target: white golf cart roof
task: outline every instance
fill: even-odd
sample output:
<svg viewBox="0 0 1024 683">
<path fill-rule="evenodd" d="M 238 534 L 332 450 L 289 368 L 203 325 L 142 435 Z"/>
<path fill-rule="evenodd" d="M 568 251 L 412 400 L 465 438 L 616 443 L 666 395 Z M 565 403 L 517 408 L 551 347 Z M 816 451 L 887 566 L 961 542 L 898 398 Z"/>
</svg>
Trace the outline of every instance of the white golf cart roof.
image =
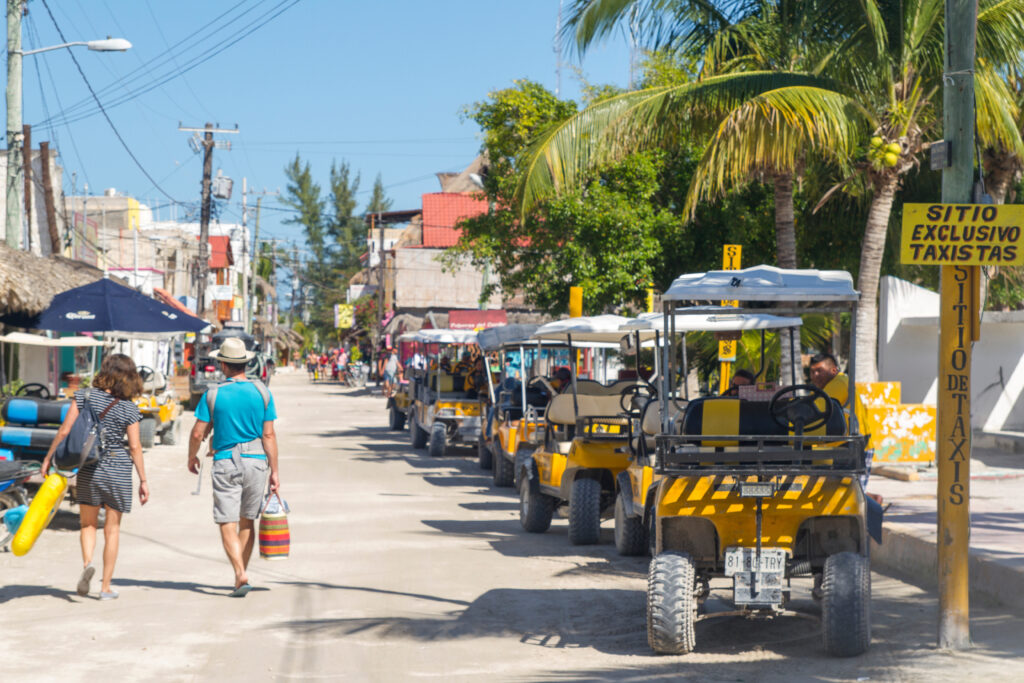
<svg viewBox="0 0 1024 683">
<path fill-rule="evenodd" d="M 485 329 L 477 333 L 477 342 L 483 351 L 494 351 L 508 345 L 516 345 L 529 342 L 539 326 L 535 324 L 511 324 Z"/>
<path fill-rule="evenodd" d="M 548 323 L 539 327 L 532 337 L 538 340 L 557 340 L 562 341 L 571 340 L 574 345 L 600 347 L 618 346 L 620 341 L 630 333 L 622 330 L 622 326 L 632 319 L 615 315 L 599 315 L 570 318 Z M 642 342 L 653 342 L 655 334 L 653 330 L 640 330 Z"/>
<path fill-rule="evenodd" d="M 802 322 L 799 317 L 788 317 L 756 313 L 735 313 L 733 308 L 717 306 L 698 306 L 678 310 L 674 316 L 674 323 L 670 322 L 666 325 L 666 316 L 660 313 L 646 313 L 624 324 L 621 329 L 625 331 L 644 330 L 653 330 L 663 334 L 673 329 L 678 333 L 701 331 L 719 332 L 732 331 L 776 329 L 801 326 Z"/>
<path fill-rule="evenodd" d="M 760 265 L 740 270 L 724 271 L 714 271 L 681 275 L 675 280 L 662 297 L 664 301 L 736 300 L 744 301 L 793 302 L 815 301 L 822 302 L 856 302 L 860 295 L 854 288 L 851 275 L 845 271 L 823 271 L 808 269 L 782 269 L 772 266 Z"/>
<path fill-rule="evenodd" d="M 477 343 L 477 332 L 473 330 L 438 328 L 427 328 L 414 333 L 404 334 L 398 338 L 402 341 L 414 341 L 426 344 L 468 345 Z"/>
<path fill-rule="evenodd" d="M 48 338 L 40 335 L 18 332 L 11 332 L 0 337 L 0 342 L 51 347 L 99 347 L 104 346 L 104 342 L 87 336 L 74 336 L 59 338 Z"/>
</svg>

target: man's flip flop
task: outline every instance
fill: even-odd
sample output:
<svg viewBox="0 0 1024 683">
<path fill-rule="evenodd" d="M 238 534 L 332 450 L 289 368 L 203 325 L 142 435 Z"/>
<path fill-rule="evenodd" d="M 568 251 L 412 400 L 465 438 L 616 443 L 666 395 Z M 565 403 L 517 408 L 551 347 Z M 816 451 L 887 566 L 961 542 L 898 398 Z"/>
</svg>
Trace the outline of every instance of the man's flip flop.
<svg viewBox="0 0 1024 683">
<path fill-rule="evenodd" d="M 243 598 L 251 591 L 252 587 L 249 583 L 245 583 L 238 587 L 233 590 L 229 595 L 229 597 L 238 598 Z"/>
</svg>

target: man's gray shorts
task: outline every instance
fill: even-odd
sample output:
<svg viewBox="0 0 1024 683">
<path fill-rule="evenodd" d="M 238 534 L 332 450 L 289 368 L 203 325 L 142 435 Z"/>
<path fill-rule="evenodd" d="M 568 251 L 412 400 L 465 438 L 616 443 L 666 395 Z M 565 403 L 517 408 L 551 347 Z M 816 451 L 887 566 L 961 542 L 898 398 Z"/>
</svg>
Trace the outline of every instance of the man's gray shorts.
<svg viewBox="0 0 1024 683">
<path fill-rule="evenodd" d="M 267 480 L 268 464 L 266 459 L 241 457 L 242 469 L 238 469 L 232 459 L 215 460 L 213 464 L 212 476 L 214 511 L 214 521 L 219 524 L 237 522 L 242 518 L 254 520 L 258 517 L 261 509 Z"/>
</svg>

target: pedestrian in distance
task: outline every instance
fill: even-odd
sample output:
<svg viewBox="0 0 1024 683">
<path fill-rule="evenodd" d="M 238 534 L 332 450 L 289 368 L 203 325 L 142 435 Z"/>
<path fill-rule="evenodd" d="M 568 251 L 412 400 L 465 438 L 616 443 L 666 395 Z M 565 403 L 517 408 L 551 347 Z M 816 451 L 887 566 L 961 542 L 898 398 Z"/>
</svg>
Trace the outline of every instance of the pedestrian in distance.
<svg viewBox="0 0 1024 683">
<path fill-rule="evenodd" d="M 386 355 L 382 357 L 382 361 L 381 368 L 384 381 L 383 389 L 384 395 L 387 399 L 392 396 L 396 386 L 398 375 L 401 369 L 401 365 L 397 352 L 394 348 L 390 347 L 386 350 Z"/>
<path fill-rule="evenodd" d="M 118 598 L 119 594 L 112 589 L 111 583 L 119 549 L 119 534 L 122 515 L 131 511 L 132 501 L 133 465 L 140 477 L 138 492 L 140 504 L 145 505 L 149 497 L 139 426 L 142 416 L 132 399 L 143 392 L 143 383 L 131 358 L 123 354 L 113 354 L 104 359 L 90 389 L 77 389 L 68 412 L 42 462 L 41 472 L 46 474 L 58 445 L 67 437 L 80 412 L 88 409 L 99 417 L 99 459 L 82 466 L 77 472 L 76 495 L 79 506 L 81 551 L 83 566 L 77 586 L 77 594 L 84 597 L 89 594 L 95 570 L 92 560 L 96 543 L 100 507 L 107 509 L 104 527 L 103 570 L 99 599 L 104 601 Z M 127 434 L 128 448 L 123 445 Z"/>
<path fill-rule="evenodd" d="M 223 547 L 234 572 L 234 587 L 230 597 L 245 597 L 251 589 L 247 569 L 255 541 L 255 521 L 261 511 L 269 475 L 270 491 L 276 493 L 280 484 L 277 441 L 274 426 L 276 411 L 272 395 L 262 382 L 245 378 L 245 367 L 253 355 L 239 338 L 228 338 L 213 357 L 220 363 L 226 381 L 208 390 L 195 408 L 196 421 L 189 439 L 188 470 L 197 475 L 200 471 L 199 449 L 212 427 L 213 433 L 210 452 L 213 458 L 212 475 L 214 521 L 219 525 Z"/>
</svg>

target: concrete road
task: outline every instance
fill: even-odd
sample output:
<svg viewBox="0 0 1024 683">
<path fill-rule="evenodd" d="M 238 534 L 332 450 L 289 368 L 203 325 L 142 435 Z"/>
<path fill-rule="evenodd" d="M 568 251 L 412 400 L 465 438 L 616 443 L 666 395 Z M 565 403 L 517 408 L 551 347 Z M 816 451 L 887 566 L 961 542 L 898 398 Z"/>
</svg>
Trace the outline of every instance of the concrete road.
<svg viewBox="0 0 1024 683">
<path fill-rule="evenodd" d="M 292 557 L 283 563 L 253 559 L 250 576 L 257 589 L 243 600 L 226 598 L 232 577 L 212 521 L 208 479 L 200 498 L 190 495 L 196 479 L 185 471 L 185 446 L 158 446 L 146 453 L 153 500 L 126 517 L 114 585 L 122 597 L 109 603 L 74 593 L 79 567 L 75 512 L 67 503 L 27 557 L 0 554 L 3 680 L 42 680 L 320 680 L 401 681 L 421 679 L 478 681 L 697 680 L 1019 680 L 1024 656 L 1024 618 L 993 606 L 973 605 L 973 651 L 946 653 L 934 648 L 936 596 L 890 576 L 874 574 L 874 640 L 868 655 L 848 660 L 829 659 L 821 649 L 814 604 L 804 593 L 797 603 L 808 615 L 758 623 L 730 617 L 702 621 L 697 628 L 697 652 L 684 657 L 657 657 L 647 648 L 644 621 L 646 559 L 617 557 L 607 521 L 604 545 L 579 549 L 568 545 L 564 519 L 543 535 L 527 535 L 518 527 L 517 502 L 509 492 L 492 489 L 469 451 L 434 461 L 409 447 L 407 435 L 387 432 L 383 400 L 332 386 L 310 386 L 303 375 L 278 375 L 272 387 L 278 404 L 284 493 L 291 505 Z"/>
</svg>

